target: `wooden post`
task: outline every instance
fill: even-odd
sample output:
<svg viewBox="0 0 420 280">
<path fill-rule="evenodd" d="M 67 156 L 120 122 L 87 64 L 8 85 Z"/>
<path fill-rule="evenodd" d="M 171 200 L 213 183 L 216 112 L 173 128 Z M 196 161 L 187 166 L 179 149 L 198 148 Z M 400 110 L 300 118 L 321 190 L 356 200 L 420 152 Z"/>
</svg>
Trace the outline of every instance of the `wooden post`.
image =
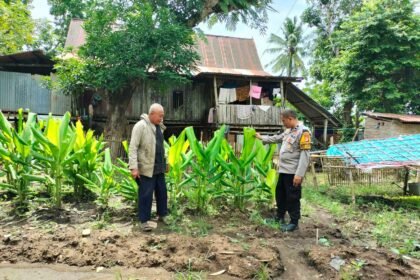
<svg viewBox="0 0 420 280">
<path fill-rule="evenodd" d="M 251 91 L 252 83 L 252 79 L 250 79 L 250 93 Z M 250 105 L 252 105 L 252 97 L 250 94 L 249 98 L 250 96 Z"/>
<path fill-rule="evenodd" d="M 311 161 L 311 171 L 313 178 L 313 183 L 316 189 L 318 189 L 318 185 L 316 176 L 315 167 L 315 162 L 313 161 Z"/>
<path fill-rule="evenodd" d="M 325 146 L 327 146 L 328 145 L 327 140 L 328 124 L 328 119 L 325 119 L 324 122 L 324 133 L 323 138 Z"/>
<path fill-rule="evenodd" d="M 355 189 L 355 185 L 353 181 L 352 170 L 350 166 L 346 167 L 349 168 L 349 180 L 351 185 L 352 199 L 352 203 L 354 206 L 356 202 Z"/>
<path fill-rule="evenodd" d="M 403 194 L 406 195 L 407 193 L 408 187 L 409 173 L 409 169 L 407 168 L 405 168 L 405 175 L 404 179 Z"/>
<path fill-rule="evenodd" d="M 284 85 L 284 81 L 282 80 L 280 81 L 280 85 L 281 101 L 281 107 L 284 111 L 285 107 L 285 98 Z"/>
<path fill-rule="evenodd" d="M 213 80 L 214 90 L 215 104 L 216 114 L 214 116 L 215 120 L 213 121 L 216 123 L 216 127 L 218 124 L 218 118 L 219 112 L 218 107 L 218 103 L 217 86 L 217 82 L 216 77 L 215 75 Z"/>
<path fill-rule="evenodd" d="M 358 134 L 359 130 L 359 128 L 357 128 L 354 135 L 352 139 L 352 142 L 354 142 Z"/>
<path fill-rule="evenodd" d="M 334 138 L 332 135 L 330 138 L 330 146 L 333 145 L 334 145 Z"/>
</svg>

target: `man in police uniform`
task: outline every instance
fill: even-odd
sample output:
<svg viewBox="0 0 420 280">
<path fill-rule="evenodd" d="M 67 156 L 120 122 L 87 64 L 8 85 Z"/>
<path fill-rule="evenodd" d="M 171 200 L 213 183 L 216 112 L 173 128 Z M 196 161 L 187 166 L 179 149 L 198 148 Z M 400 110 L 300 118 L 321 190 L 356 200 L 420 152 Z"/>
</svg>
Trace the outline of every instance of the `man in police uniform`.
<svg viewBox="0 0 420 280">
<path fill-rule="evenodd" d="M 282 143 L 279 155 L 279 179 L 276 188 L 276 198 L 278 217 L 282 231 L 293 231 L 298 228 L 298 222 L 300 218 L 300 209 L 301 187 L 302 181 L 309 164 L 310 159 L 311 137 L 309 130 L 298 122 L 296 111 L 285 109 L 281 115 L 283 124 L 287 129 L 281 134 L 270 136 L 262 136 L 256 132 L 256 137 L 266 143 Z M 286 224 L 284 219 L 286 211 L 290 214 L 290 223 Z"/>
</svg>

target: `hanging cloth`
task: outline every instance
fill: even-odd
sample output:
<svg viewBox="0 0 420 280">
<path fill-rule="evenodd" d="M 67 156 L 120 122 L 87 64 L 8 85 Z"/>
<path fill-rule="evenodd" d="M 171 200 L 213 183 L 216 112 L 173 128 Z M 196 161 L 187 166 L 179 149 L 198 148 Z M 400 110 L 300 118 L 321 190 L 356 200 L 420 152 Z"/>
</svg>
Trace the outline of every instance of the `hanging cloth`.
<svg viewBox="0 0 420 280">
<path fill-rule="evenodd" d="M 280 88 L 273 88 L 273 97 L 281 97 Z"/>
<path fill-rule="evenodd" d="M 262 87 L 257 86 L 253 85 L 250 90 L 250 95 L 251 97 L 256 99 L 260 99 L 261 95 Z"/>
<path fill-rule="evenodd" d="M 219 97 L 219 104 L 225 104 L 230 103 L 236 101 L 236 89 L 234 88 L 220 88 Z"/>
</svg>

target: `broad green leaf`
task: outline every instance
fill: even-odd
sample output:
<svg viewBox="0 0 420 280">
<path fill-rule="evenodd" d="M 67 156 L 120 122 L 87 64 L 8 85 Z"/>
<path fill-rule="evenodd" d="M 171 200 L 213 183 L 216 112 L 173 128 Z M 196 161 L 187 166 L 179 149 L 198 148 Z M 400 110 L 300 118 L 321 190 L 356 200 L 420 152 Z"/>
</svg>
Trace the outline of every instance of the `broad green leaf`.
<svg viewBox="0 0 420 280">
<path fill-rule="evenodd" d="M 105 174 L 109 176 L 112 174 L 113 166 L 111 159 L 110 149 L 108 148 L 106 148 L 105 152 L 105 156 L 103 169 Z"/>
<path fill-rule="evenodd" d="M 246 161 L 249 157 L 253 151 L 256 140 L 255 135 L 256 134 L 255 129 L 247 127 L 246 126 L 243 130 L 244 134 L 244 143 L 240 159 L 242 161 Z"/>
<path fill-rule="evenodd" d="M 196 138 L 193 127 L 188 127 L 185 129 L 186 135 L 187 137 L 191 148 L 197 158 L 198 161 L 201 162 L 205 159 L 205 156 L 204 151 L 201 145 Z"/>
<path fill-rule="evenodd" d="M 270 169 L 267 173 L 267 175 L 265 183 L 271 190 L 271 192 L 273 199 L 275 199 L 276 189 L 278 178 L 278 174 L 276 170 L 274 169 Z"/>
</svg>

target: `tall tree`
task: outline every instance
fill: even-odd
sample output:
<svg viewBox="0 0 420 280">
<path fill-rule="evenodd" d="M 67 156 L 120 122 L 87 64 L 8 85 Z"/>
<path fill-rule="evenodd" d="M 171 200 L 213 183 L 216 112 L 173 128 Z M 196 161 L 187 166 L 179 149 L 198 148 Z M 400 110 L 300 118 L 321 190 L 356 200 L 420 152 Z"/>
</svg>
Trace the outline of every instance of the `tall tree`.
<svg viewBox="0 0 420 280">
<path fill-rule="evenodd" d="M 202 1 L 162 1 L 106 0 L 99 2 L 89 2 L 89 9 L 84 26 L 87 36 L 86 44 L 76 53 L 78 58 L 61 61 L 57 66 L 58 86 L 65 92 L 75 94 L 83 93 L 87 89 L 91 89 L 101 92 L 108 102 L 108 117 L 105 129 L 105 134 L 119 139 L 123 139 L 127 121 L 125 113 L 133 93 L 143 80 L 149 77 L 162 81 L 166 84 L 173 82 L 183 83 L 188 82 L 188 74 L 193 68 L 198 55 L 193 47 L 194 37 L 193 28 L 203 20 L 208 19 L 213 15 L 221 17 L 225 14 L 230 13 L 225 19 L 247 17 L 253 17 L 256 21 L 265 13 L 257 14 L 256 11 L 268 9 L 269 0 L 260 1 L 226 0 L 216 1 L 212 0 Z"/>
<path fill-rule="evenodd" d="M 90 6 L 94 1 L 90 0 L 48 0 L 48 4 L 51 6 L 50 10 L 50 14 L 54 16 L 55 20 L 55 24 L 54 35 L 57 39 L 56 47 L 64 47 L 65 42 L 70 22 L 74 18 L 85 19 Z"/>
<path fill-rule="evenodd" d="M 0 1 L 0 55 L 14 53 L 23 50 L 25 46 L 30 45 L 33 41 L 32 33 L 34 28 L 34 23 L 31 17 L 27 1 Z"/>
<path fill-rule="evenodd" d="M 266 66 L 267 67 L 272 66 L 272 70 L 275 72 L 280 72 L 280 76 L 286 73 L 289 77 L 298 75 L 298 73 L 305 75 L 306 70 L 302 58 L 305 54 L 303 46 L 303 36 L 302 25 L 298 21 L 296 17 L 292 18 L 294 19 L 286 18 L 282 28 L 283 37 L 281 37 L 272 33 L 269 38 L 268 43 L 275 46 L 265 50 L 265 53 L 275 54 L 278 56 Z"/>
<path fill-rule="evenodd" d="M 362 0 L 307 0 L 309 7 L 302 13 L 302 21 L 315 29 L 315 37 L 313 47 L 311 51 L 312 62 L 311 60 L 310 74 L 316 81 L 320 81 L 322 86 L 316 83 L 312 84 L 317 87 L 318 96 L 329 96 L 336 100 L 333 104 L 342 104 L 336 108 L 336 116 L 343 120 L 345 126 L 352 126 L 351 108 L 353 107 L 353 102 L 347 98 L 337 89 L 329 78 L 329 65 L 332 59 L 338 55 L 339 51 L 337 44 L 332 36 L 335 30 L 339 29 L 340 25 L 353 13 L 361 8 Z M 331 95 L 331 93 L 336 93 Z"/>
<path fill-rule="evenodd" d="M 196 26 L 201 22 L 208 21 L 210 25 L 220 22 L 225 22 L 228 29 L 233 29 L 239 21 L 250 25 L 251 27 L 259 29 L 263 32 L 266 30 L 266 24 L 268 19 L 267 10 L 271 9 L 270 4 L 273 0 L 191 0 L 187 1 L 183 0 L 148 0 L 147 2 L 152 5 L 155 12 L 161 8 L 170 9 L 172 12 L 176 21 L 192 28 Z M 55 23 L 57 27 L 55 31 L 59 41 L 59 46 L 64 46 L 65 41 L 70 21 L 74 18 L 85 19 L 90 11 L 99 2 L 95 0 L 47 0 L 51 7 L 50 12 L 55 18 Z M 123 4 L 124 0 L 117 0 L 113 1 Z M 128 0 L 127 5 L 136 1 Z"/>
<path fill-rule="evenodd" d="M 62 90 L 68 93 L 83 93 L 85 89 L 97 90 L 108 102 L 108 118 L 105 130 L 106 134 L 117 139 L 123 139 L 127 122 L 126 115 L 126 110 L 133 94 L 146 78 L 150 76 L 161 84 L 184 83 L 188 81 L 189 74 L 198 58 L 194 45 L 194 38 L 192 29 L 174 22 L 171 12 L 168 8 L 162 8 L 155 12 L 149 3 L 136 1 L 129 5 L 112 1 L 105 1 L 96 6 L 83 25 L 87 35 L 86 42 L 79 50 L 77 58 L 62 61 L 57 68 L 58 81 Z"/>
<path fill-rule="evenodd" d="M 332 60 L 329 67 L 332 79 L 339 90 L 344 93 L 347 98 L 356 101 L 361 109 L 395 113 L 420 113 L 420 100 L 418 91 L 420 87 L 419 73 L 420 67 L 420 17 L 414 13 L 414 4 L 407 0 L 371 0 L 365 2 L 361 10 L 349 18 L 334 35 L 340 51 L 339 55 Z"/>
<path fill-rule="evenodd" d="M 55 28 L 48 19 L 42 18 L 44 19 L 39 19 L 35 20 L 35 27 L 33 35 L 34 36 L 34 40 L 31 47 L 35 49 L 40 49 L 46 52 L 49 56 L 53 57 L 56 53 L 59 42 L 57 34 L 55 32 Z"/>
</svg>

